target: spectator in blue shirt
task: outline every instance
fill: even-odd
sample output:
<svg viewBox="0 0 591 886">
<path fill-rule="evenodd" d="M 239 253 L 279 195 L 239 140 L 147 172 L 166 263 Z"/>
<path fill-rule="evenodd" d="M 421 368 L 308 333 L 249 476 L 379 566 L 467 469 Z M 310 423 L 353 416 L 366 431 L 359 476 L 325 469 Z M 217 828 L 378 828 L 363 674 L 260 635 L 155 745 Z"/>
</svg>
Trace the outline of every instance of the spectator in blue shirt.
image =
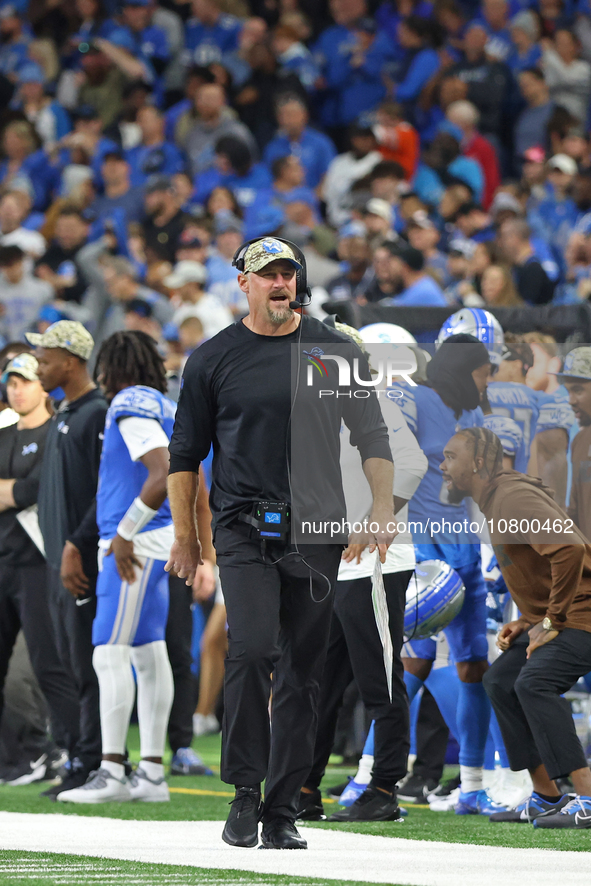
<svg viewBox="0 0 591 886">
<path fill-rule="evenodd" d="M 249 146 L 240 138 L 229 135 L 220 137 L 215 146 L 215 165 L 197 176 L 194 198 L 198 203 L 204 203 L 215 187 L 223 186 L 233 191 L 238 203 L 243 209 L 255 201 L 257 191 L 271 187 L 271 177 L 267 168 L 263 163 L 254 163 Z"/>
<path fill-rule="evenodd" d="M 506 0 L 482 0 L 481 10 L 483 14 L 477 20 L 486 30 L 488 37 L 486 48 L 486 53 L 489 58 L 504 62 L 508 59 L 513 47 L 509 25 L 509 6 Z"/>
<path fill-rule="evenodd" d="M 151 0 L 124 0 L 121 18 L 121 22 L 131 35 L 134 42 L 134 55 L 149 61 L 157 76 L 161 76 L 170 59 L 170 52 L 165 31 L 153 24 L 152 19 L 154 8 Z"/>
<path fill-rule="evenodd" d="M 579 216 L 579 211 L 574 201 L 569 194 L 577 171 L 577 166 L 574 160 L 566 154 L 558 154 L 548 160 L 547 186 L 549 190 L 548 197 L 540 202 L 534 210 L 528 214 L 528 221 L 533 233 L 552 246 L 556 254 L 563 258 L 571 234 Z M 564 262 L 562 262 L 562 271 L 564 271 Z"/>
<path fill-rule="evenodd" d="M 423 254 L 419 250 L 409 246 L 401 246 L 398 250 L 394 262 L 394 271 L 399 279 L 399 283 L 403 288 L 400 294 L 389 299 L 383 299 L 381 304 L 386 305 L 416 307 L 444 307 L 448 305 L 441 287 L 424 271 L 425 261 Z"/>
<path fill-rule="evenodd" d="M 165 122 L 164 117 L 158 109 L 147 104 L 138 112 L 136 120 L 142 133 L 142 140 L 140 144 L 126 152 L 126 158 L 131 170 L 131 187 L 138 187 L 144 184 L 151 175 L 157 174 L 170 176 L 182 171 L 186 165 L 184 159 L 178 148 L 164 139 Z"/>
<path fill-rule="evenodd" d="M 384 32 L 376 32 L 375 24 L 371 18 L 364 16 L 350 26 L 350 43 L 341 45 L 340 53 L 334 53 L 326 66 L 324 76 L 328 87 L 336 96 L 336 126 L 347 126 L 362 114 L 374 108 L 385 98 L 386 92 L 385 84 L 388 68 L 395 63 L 395 48 Z"/>
<path fill-rule="evenodd" d="M 205 66 L 213 62 L 220 62 L 224 53 L 233 51 L 237 49 L 242 23 L 240 19 L 222 12 L 217 0 L 192 0 L 191 6 L 193 15 L 186 24 L 185 32 L 186 62 Z"/>
<path fill-rule="evenodd" d="M 528 149 L 537 146 L 547 149 L 549 141 L 548 130 L 548 123 L 553 113 L 555 107 L 554 103 L 550 100 L 548 87 L 545 81 L 544 75 L 538 68 L 530 68 L 521 72 L 519 76 L 519 87 L 527 106 L 518 117 L 514 130 L 514 156 L 516 165 L 519 170 L 521 165 L 520 160 Z"/>
<path fill-rule="evenodd" d="M 27 60 L 28 49 L 30 41 L 30 37 L 24 25 L 22 16 L 17 12 L 14 3 L 2 7 L 0 18 L 0 73 L 7 76 L 14 75 L 17 71 Z"/>
<path fill-rule="evenodd" d="M 308 126 L 309 114 L 302 100 L 294 94 L 288 94 L 279 99 L 276 113 L 279 129 L 276 135 L 267 145 L 264 152 L 264 161 L 269 168 L 275 159 L 292 154 L 298 157 L 304 169 L 308 187 L 315 188 L 321 184 L 330 163 L 337 154 L 334 144 L 328 136 Z"/>
<path fill-rule="evenodd" d="M 273 31 L 272 48 L 278 62 L 280 76 L 291 73 L 296 75 L 306 92 L 312 92 L 320 75 L 320 71 L 310 51 L 300 39 L 298 33 L 294 27 L 287 25 L 280 25 Z"/>
<path fill-rule="evenodd" d="M 341 84 L 336 75 L 343 67 L 343 60 L 350 56 L 357 44 L 354 25 L 367 11 L 365 0 L 330 0 L 330 12 L 335 24 L 322 31 L 312 50 L 321 73 L 321 83 L 319 95 L 319 114 L 323 125 L 329 128 L 340 126 L 340 95 L 339 91 Z"/>
<path fill-rule="evenodd" d="M 70 118 L 62 106 L 47 94 L 45 87 L 46 79 L 43 69 L 36 62 L 28 62 L 18 70 L 18 90 L 11 103 L 11 107 L 20 110 L 33 125 L 46 150 L 52 148 L 71 128 Z"/>
<path fill-rule="evenodd" d="M 538 42 L 540 31 L 538 19 L 532 10 L 524 10 L 513 17 L 510 22 L 510 32 L 513 48 L 506 61 L 512 72 L 516 76 L 524 70 L 538 65 L 542 56 L 542 52 Z"/>
<path fill-rule="evenodd" d="M 385 0 L 378 8 L 375 16 L 377 25 L 389 38 L 393 44 L 398 44 L 399 26 L 403 19 L 409 15 L 416 16 L 426 19 L 432 16 L 434 12 L 432 3 L 427 0 L 413 0 L 403 3 L 398 0 Z M 400 11 L 402 6 L 404 6 L 404 12 Z"/>
<path fill-rule="evenodd" d="M 4 159 L 0 163 L 0 181 L 6 190 L 13 178 L 23 176 L 27 177 L 31 183 L 34 193 L 33 208 L 37 210 L 45 210 L 52 192 L 58 183 L 59 173 L 57 167 L 51 166 L 48 157 L 43 150 L 37 148 L 37 142 L 32 125 L 28 121 L 20 120 L 14 120 L 5 127 L 2 138 L 2 144 Z"/>
<path fill-rule="evenodd" d="M 104 194 L 96 198 L 90 208 L 93 218 L 93 224 L 89 238 L 93 240 L 104 234 L 105 226 L 115 217 L 114 212 L 119 211 L 118 216 L 122 215 L 126 223 L 143 221 L 144 215 L 144 197 L 142 188 L 132 188 L 130 182 L 130 166 L 120 152 L 109 152 L 103 158 L 101 169 L 101 175 L 104 182 Z"/>
<path fill-rule="evenodd" d="M 433 23 L 417 15 L 413 15 L 401 20 L 398 29 L 398 41 L 404 52 L 403 61 L 397 72 L 396 82 L 392 87 L 392 97 L 404 105 L 409 119 L 414 120 L 413 106 L 418 99 L 422 90 L 427 83 L 440 69 L 441 63 L 436 47 L 440 44 L 441 39 L 436 32 Z"/>
<path fill-rule="evenodd" d="M 465 181 L 471 189 L 476 201 L 481 203 L 484 186 L 484 177 L 480 166 L 477 161 L 460 154 L 461 130 L 446 122 L 444 131 L 440 131 L 422 157 L 413 181 L 413 188 L 423 202 L 437 207 L 441 199 L 447 183 L 450 177 Z M 457 135 L 453 135 L 449 130 L 453 128 L 458 129 Z"/>
</svg>

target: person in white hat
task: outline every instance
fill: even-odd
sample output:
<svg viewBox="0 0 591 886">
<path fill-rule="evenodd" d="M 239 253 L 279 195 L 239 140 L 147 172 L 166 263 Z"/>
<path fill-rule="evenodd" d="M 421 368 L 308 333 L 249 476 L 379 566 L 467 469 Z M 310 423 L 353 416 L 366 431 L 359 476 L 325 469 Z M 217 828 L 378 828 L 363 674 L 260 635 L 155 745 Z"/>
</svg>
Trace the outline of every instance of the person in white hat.
<svg viewBox="0 0 591 886">
<path fill-rule="evenodd" d="M 164 284 L 173 294 L 173 303 L 177 302 L 177 307 L 172 319 L 173 323 L 178 326 L 189 317 L 196 317 L 202 322 L 205 337 L 210 338 L 232 323 L 233 319 L 232 313 L 216 296 L 206 292 L 207 272 L 205 266 L 198 262 L 185 260 L 177 263 L 171 273 L 163 279 Z"/>
</svg>

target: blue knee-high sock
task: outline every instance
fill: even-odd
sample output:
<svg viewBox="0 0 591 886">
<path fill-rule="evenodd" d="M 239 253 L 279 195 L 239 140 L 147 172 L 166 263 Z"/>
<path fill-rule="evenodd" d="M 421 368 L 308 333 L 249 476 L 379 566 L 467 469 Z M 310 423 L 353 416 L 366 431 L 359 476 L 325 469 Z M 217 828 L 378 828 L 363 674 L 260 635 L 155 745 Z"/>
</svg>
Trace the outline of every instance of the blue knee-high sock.
<svg viewBox="0 0 591 886">
<path fill-rule="evenodd" d="M 486 741 L 489 729 L 491 706 L 482 683 L 466 683 L 460 682 L 457 716 L 460 750 L 459 761 L 461 765 L 473 767 L 482 767 L 484 763 Z"/>
<path fill-rule="evenodd" d="M 424 684 L 432 694 L 449 729 L 454 738 L 459 742 L 457 715 L 460 682 L 455 665 L 442 668 L 433 669 Z"/>
<path fill-rule="evenodd" d="M 494 710 L 491 710 L 490 727 L 489 731 L 492 736 L 496 753 L 498 754 L 501 767 L 506 768 L 510 768 L 510 764 L 508 758 L 501 731 Z"/>
<path fill-rule="evenodd" d="M 489 726 L 489 731 L 487 737 L 485 749 L 484 766 L 485 770 L 495 770 L 495 743 L 491 729 Z"/>
<path fill-rule="evenodd" d="M 374 727 L 375 721 L 372 721 L 370 727 L 363 749 L 362 754 L 367 755 L 374 756 Z"/>
<path fill-rule="evenodd" d="M 404 680 L 409 701 L 409 704 L 411 704 L 416 695 L 423 685 L 423 681 L 418 677 L 406 671 L 404 673 Z"/>
</svg>

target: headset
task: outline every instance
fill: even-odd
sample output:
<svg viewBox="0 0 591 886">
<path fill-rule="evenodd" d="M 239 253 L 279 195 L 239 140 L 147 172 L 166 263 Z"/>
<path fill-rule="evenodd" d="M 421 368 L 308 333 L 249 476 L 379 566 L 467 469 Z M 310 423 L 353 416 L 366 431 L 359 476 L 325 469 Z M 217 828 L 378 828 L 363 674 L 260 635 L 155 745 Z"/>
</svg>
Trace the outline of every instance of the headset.
<svg viewBox="0 0 591 886">
<path fill-rule="evenodd" d="M 303 252 L 294 242 L 278 237 L 258 237 L 245 242 L 241 245 L 234 255 L 232 262 L 232 266 L 236 268 L 240 273 L 244 273 L 245 261 L 246 253 L 251 245 L 268 240 L 275 240 L 288 246 L 293 252 L 301 267 L 296 273 L 296 300 L 290 302 L 290 309 L 295 310 L 308 306 L 311 302 L 311 291 L 308 285 L 306 260 Z"/>
</svg>

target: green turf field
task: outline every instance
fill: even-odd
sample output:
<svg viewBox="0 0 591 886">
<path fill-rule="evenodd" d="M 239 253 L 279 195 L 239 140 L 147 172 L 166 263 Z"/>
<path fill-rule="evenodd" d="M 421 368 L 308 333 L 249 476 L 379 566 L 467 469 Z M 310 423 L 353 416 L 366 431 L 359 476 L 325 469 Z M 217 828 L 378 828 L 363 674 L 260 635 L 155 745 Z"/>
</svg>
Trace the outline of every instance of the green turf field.
<svg viewBox="0 0 591 886">
<path fill-rule="evenodd" d="M 88 806 L 53 803 L 39 796 L 42 785 L 15 787 L 0 785 L 0 810 L 12 812 L 43 813 L 54 812 L 62 814 L 93 817 L 98 816 L 131 820 L 224 820 L 228 813 L 228 805 L 233 795 L 231 788 L 219 780 L 219 736 L 211 736 L 196 740 L 195 745 L 205 762 L 217 772 L 213 777 L 170 777 L 169 782 L 171 789 L 171 802 L 167 804 L 105 804 L 98 806 Z M 310 823 L 310 827 L 329 828 L 388 837 L 522 848 L 545 848 L 565 850 L 591 851 L 591 831 L 538 831 L 529 825 L 491 824 L 486 817 L 468 816 L 457 816 L 453 813 L 433 813 L 427 808 L 417 808 L 409 805 L 409 814 L 404 823 L 342 824 Z M 325 786 L 336 784 L 353 774 L 352 770 L 332 767 L 326 777 Z M 131 728 L 129 745 L 131 758 L 135 761 L 139 760 L 137 728 Z M 326 813 L 337 808 L 336 804 L 326 801 Z"/>
<path fill-rule="evenodd" d="M 267 875 L 242 871 L 195 869 L 184 866 L 156 865 L 127 861 L 117 861 L 79 856 L 24 852 L 0 851 L 0 883 L 18 886 L 87 886 L 90 882 L 102 886 L 156 886 L 245 886 L 335 886 L 335 882 L 322 879 Z M 358 881 L 341 881 L 338 886 L 368 886 Z"/>
</svg>

